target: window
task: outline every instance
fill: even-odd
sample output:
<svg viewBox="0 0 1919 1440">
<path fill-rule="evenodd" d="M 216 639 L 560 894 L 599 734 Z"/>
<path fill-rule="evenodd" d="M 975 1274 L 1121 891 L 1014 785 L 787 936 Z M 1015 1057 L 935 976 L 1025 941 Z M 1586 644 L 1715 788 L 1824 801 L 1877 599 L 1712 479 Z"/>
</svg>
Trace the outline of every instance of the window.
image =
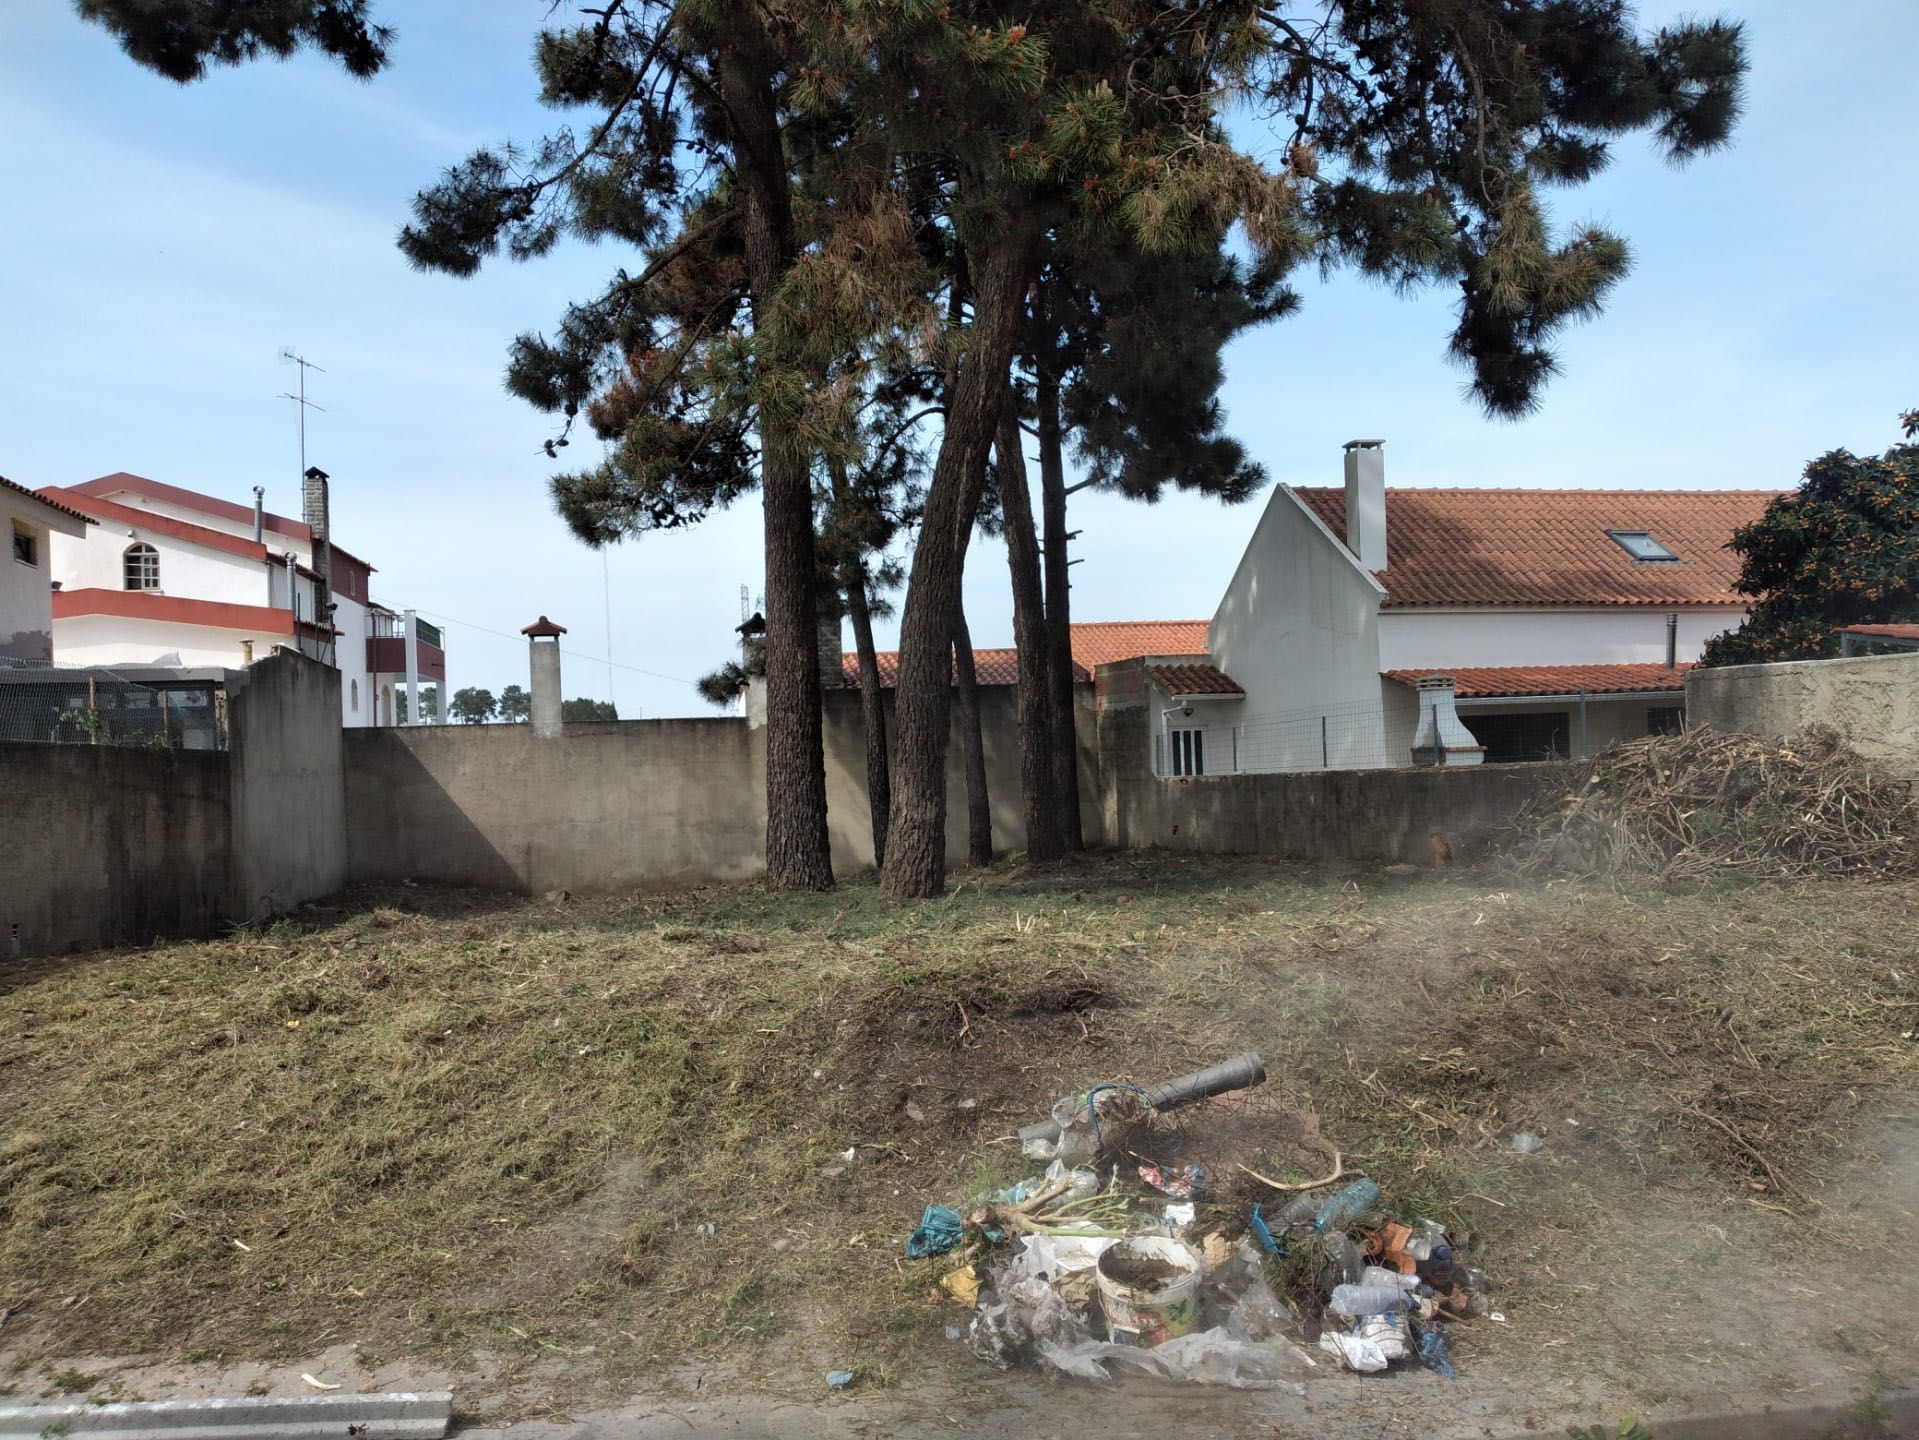
<svg viewBox="0 0 1919 1440">
<path fill-rule="evenodd" d="M 1171 764 L 1168 772 L 1173 775 L 1201 775 L 1206 773 L 1204 759 L 1204 729 L 1178 729 L 1170 732 L 1171 752 Z"/>
<path fill-rule="evenodd" d="M 1608 530 L 1609 537 L 1630 555 L 1636 563 L 1676 563 L 1679 557 L 1647 531 L 1625 530 Z"/>
<path fill-rule="evenodd" d="M 30 526 L 19 520 L 15 520 L 12 527 L 13 557 L 17 563 L 38 567 L 38 539 L 36 531 Z"/>
<path fill-rule="evenodd" d="M 124 589 L 131 591 L 156 591 L 160 588 L 159 559 L 157 551 L 150 545 L 143 543 L 136 543 L 129 546 L 124 553 Z"/>
<path fill-rule="evenodd" d="M 1485 749 L 1484 763 L 1518 763 L 1564 758 L 1569 755 L 1569 712 L 1529 712 L 1494 714 L 1475 711 L 1461 714 L 1462 722 Z"/>
<path fill-rule="evenodd" d="M 1647 712 L 1647 735 L 1652 736 L 1676 735 L 1683 732 L 1685 712 L 1683 706 L 1650 707 Z"/>
</svg>

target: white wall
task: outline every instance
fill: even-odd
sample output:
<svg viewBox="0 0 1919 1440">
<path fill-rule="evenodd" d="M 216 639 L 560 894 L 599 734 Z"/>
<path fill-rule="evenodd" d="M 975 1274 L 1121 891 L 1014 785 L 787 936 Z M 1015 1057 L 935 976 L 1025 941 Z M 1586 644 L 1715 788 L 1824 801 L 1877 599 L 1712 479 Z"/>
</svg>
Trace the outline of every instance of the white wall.
<svg viewBox="0 0 1919 1440">
<path fill-rule="evenodd" d="M 1437 609 L 1385 610 L 1378 619 L 1380 670 L 1444 667 L 1636 663 L 1663 663 L 1666 657 L 1666 615 L 1678 613 L 1678 660 L 1697 661 L 1707 639 L 1739 625 L 1745 613 L 1742 608 L 1610 608 L 1595 610 Z"/>
<path fill-rule="evenodd" d="M 1208 630 L 1208 649 L 1217 665 L 1245 690 L 1245 721 L 1320 705 L 1363 704 L 1377 708 L 1379 700 L 1379 586 L 1284 485 L 1273 494 L 1227 588 Z"/>
<path fill-rule="evenodd" d="M 54 621 L 55 651 L 60 665 L 147 666 L 177 652 L 180 666 L 239 668 L 243 663 L 242 640 L 252 639 L 255 660 L 271 655 L 275 645 L 291 643 L 288 636 L 114 616 L 75 616 Z"/>
<path fill-rule="evenodd" d="M 150 544 L 159 554 L 159 594 L 181 598 L 260 606 L 272 604 L 268 566 L 261 561 L 185 542 L 178 538 L 124 524 L 105 522 L 88 528 L 85 539 L 54 538 L 54 575 L 67 590 L 90 588 L 124 590 L 124 553 L 134 542 Z"/>
<path fill-rule="evenodd" d="M 0 599 L 0 658 L 43 661 L 51 658 L 52 619 L 51 614 L 52 549 L 43 506 L 0 489 Z M 37 562 L 30 566 L 13 559 L 13 538 L 17 521 L 32 531 Z"/>
<path fill-rule="evenodd" d="M 138 508 L 249 540 L 253 538 L 251 514 L 245 521 L 235 521 L 217 514 L 167 500 L 148 497 L 136 491 L 127 490 L 110 493 L 99 497 L 132 508 Z M 298 553 L 301 563 L 311 565 L 311 547 L 309 541 L 269 530 L 265 534 L 264 542 L 272 554 L 279 555 L 290 549 Z M 250 505 L 250 491 L 245 498 L 235 502 Z"/>
</svg>

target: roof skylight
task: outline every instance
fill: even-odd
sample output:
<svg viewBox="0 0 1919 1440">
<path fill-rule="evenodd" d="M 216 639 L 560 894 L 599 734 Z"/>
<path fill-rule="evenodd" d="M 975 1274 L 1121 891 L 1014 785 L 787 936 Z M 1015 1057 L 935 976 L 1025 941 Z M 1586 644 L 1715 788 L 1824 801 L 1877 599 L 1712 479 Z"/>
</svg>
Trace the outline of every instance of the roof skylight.
<svg viewBox="0 0 1919 1440">
<path fill-rule="evenodd" d="M 1607 531 L 1608 536 L 1623 549 L 1638 563 L 1676 563 L 1679 557 L 1647 531 L 1611 529 Z"/>
</svg>

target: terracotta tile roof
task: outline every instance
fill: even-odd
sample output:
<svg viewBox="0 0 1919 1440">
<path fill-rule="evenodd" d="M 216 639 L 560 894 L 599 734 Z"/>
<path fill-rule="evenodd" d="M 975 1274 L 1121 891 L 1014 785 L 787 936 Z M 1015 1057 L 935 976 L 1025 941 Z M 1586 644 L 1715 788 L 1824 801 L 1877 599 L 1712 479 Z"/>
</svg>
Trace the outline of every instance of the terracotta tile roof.
<svg viewBox="0 0 1919 1440">
<path fill-rule="evenodd" d="M 1737 527 L 1757 519 L 1777 492 L 1758 490 L 1387 489 L 1388 568 L 1378 576 L 1388 590 L 1385 606 L 1607 605 L 1694 606 L 1748 604 L 1731 588 L 1739 570 L 1738 557 L 1724 547 Z M 1338 538 L 1345 537 L 1343 488 L 1300 487 L 1295 492 Z M 1645 530 L 1679 557 L 1677 562 L 1637 563 L 1607 534 L 1608 530 Z"/>
<path fill-rule="evenodd" d="M 0 487 L 25 495 L 52 509 L 89 524 L 97 523 L 92 517 L 58 500 L 13 481 L 4 476 L 0 476 Z"/>
<path fill-rule="evenodd" d="M 1428 675 L 1447 674 L 1454 676 L 1459 698 L 1488 698 L 1668 692 L 1683 692 L 1685 673 L 1693 666 L 1683 661 L 1675 671 L 1657 663 L 1503 667 L 1480 667 L 1400 669 L 1384 672 L 1388 678 L 1412 687 Z"/>
<path fill-rule="evenodd" d="M 1145 668 L 1151 679 L 1170 695 L 1244 695 L 1243 688 L 1215 666 L 1208 664 L 1181 664 L 1164 666 L 1150 665 Z"/>
<path fill-rule="evenodd" d="M 1860 624 L 1842 627 L 1838 633 L 1856 635 L 1862 637 L 1919 642 L 1919 624 L 1899 623 L 1882 624 Z"/>
<path fill-rule="evenodd" d="M 1084 622 L 1070 626 L 1075 681 L 1090 682 L 1095 666 L 1152 655 L 1180 656 L 1206 654 L 1207 620 L 1182 621 Z M 973 655 L 979 685 L 1013 685 L 1017 683 L 1017 651 L 1011 648 L 975 648 Z M 882 651 L 876 656 L 882 685 L 889 689 L 897 685 L 898 652 Z M 858 685 L 858 660 L 856 652 L 842 653 L 843 682 L 850 687 Z"/>
<path fill-rule="evenodd" d="M 250 526 L 254 517 L 251 507 L 150 479 L 130 472 L 116 472 L 71 487 L 77 494 L 100 497 L 128 491 Z M 297 539 L 310 540 L 312 531 L 304 521 L 266 511 L 263 528 Z"/>
</svg>

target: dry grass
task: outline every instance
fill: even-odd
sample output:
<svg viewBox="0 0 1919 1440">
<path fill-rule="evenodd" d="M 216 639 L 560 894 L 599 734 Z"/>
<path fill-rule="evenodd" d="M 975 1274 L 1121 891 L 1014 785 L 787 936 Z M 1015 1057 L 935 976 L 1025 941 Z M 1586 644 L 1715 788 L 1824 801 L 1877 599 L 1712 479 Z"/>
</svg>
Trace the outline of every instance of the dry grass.
<svg viewBox="0 0 1919 1440">
<path fill-rule="evenodd" d="M 1919 989 L 1906 958 L 1916 886 L 1819 884 L 1668 896 L 1553 886 L 1506 892 L 1494 876 L 1303 878 L 1259 863 L 1109 857 L 1050 872 L 982 871 L 946 902 L 899 908 L 858 883 L 829 896 L 772 896 L 750 886 L 565 906 L 454 892 L 396 889 L 260 932 L 27 967 L 0 985 L 0 1294 L 31 1354 L 298 1355 L 354 1338 L 376 1354 L 495 1355 L 509 1377 L 542 1369 L 622 1383 L 691 1355 L 727 1355 L 761 1373 L 856 1354 L 874 1379 L 918 1355 L 946 1318 L 926 1292 L 935 1268 L 897 1259 L 919 1208 L 1020 1170 L 1000 1137 L 1090 1079 L 1154 1080 L 1249 1046 L 1265 1054 L 1275 1106 L 1316 1115 L 1325 1137 L 1365 1162 L 1402 1206 L 1481 1231 L 1496 1256 L 1576 1223 L 1570 1211 L 1648 1180 L 1693 1203 L 1815 1210 L 1821 1172 L 1863 1099 L 1919 1083 Z M 1260 1166 L 1298 1177 L 1324 1168 L 1316 1139 L 1260 1131 Z M 1516 1161 L 1505 1141 L 1522 1124 L 1549 1133 L 1548 1168 Z"/>
</svg>

